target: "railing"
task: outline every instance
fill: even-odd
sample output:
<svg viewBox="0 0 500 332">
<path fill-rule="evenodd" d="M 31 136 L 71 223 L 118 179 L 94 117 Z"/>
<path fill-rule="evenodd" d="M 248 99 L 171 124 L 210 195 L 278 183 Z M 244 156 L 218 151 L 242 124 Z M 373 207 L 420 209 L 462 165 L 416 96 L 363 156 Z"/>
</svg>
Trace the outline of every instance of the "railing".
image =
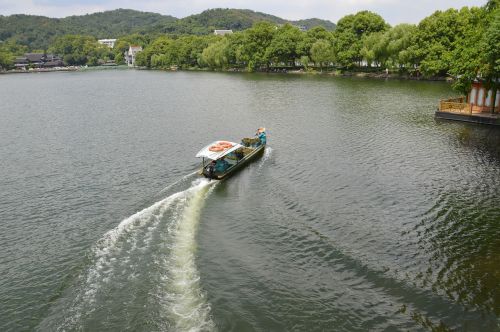
<svg viewBox="0 0 500 332">
<path fill-rule="evenodd" d="M 447 102 L 464 103 L 465 101 L 465 97 L 458 97 L 456 98 L 451 98 L 444 100 L 441 101 Z"/>
<path fill-rule="evenodd" d="M 444 100 L 440 101 L 439 110 L 440 112 L 459 113 L 471 114 L 472 113 L 472 109 L 471 104 L 465 103 L 463 102 L 464 98 L 455 98 L 457 99 L 452 99 Z"/>
</svg>

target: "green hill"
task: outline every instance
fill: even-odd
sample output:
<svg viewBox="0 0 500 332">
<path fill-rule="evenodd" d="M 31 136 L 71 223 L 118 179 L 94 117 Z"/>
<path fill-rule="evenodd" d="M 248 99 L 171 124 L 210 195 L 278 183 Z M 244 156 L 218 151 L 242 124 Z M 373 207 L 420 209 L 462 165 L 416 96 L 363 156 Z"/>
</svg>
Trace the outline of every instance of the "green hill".
<svg viewBox="0 0 500 332">
<path fill-rule="evenodd" d="M 303 26 L 308 29 L 317 26 L 322 26 L 329 30 L 335 29 L 335 24 L 329 21 L 315 18 L 296 21 L 289 21 L 276 16 L 246 9 L 229 9 L 217 8 L 206 10 L 199 14 L 192 15 L 176 21 L 153 27 L 154 32 L 174 33 L 199 34 L 205 34 L 213 32 L 214 29 L 231 29 L 235 31 L 243 30 L 251 27 L 255 22 L 262 21 L 267 21 L 279 24 L 292 23 L 290 24 Z"/>
<path fill-rule="evenodd" d="M 81 30 L 80 34 L 86 34 L 94 36 L 98 38 L 110 38 L 135 32 L 144 28 L 143 27 L 177 21 L 178 19 L 172 16 L 162 15 L 157 13 L 143 12 L 127 9 L 118 9 L 116 10 L 90 14 L 80 16 L 70 16 L 63 19 L 64 23 Z M 78 29 L 73 32 L 78 34 Z"/>
<path fill-rule="evenodd" d="M 120 9 L 109 11 L 78 16 L 71 16 L 63 18 L 51 18 L 39 16 L 19 14 L 7 16 L 0 16 L 0 41 L 14 39 L 20 44 L 28 46 L 30 50 L 39 49 L 46 49 L 56 37 L 67 34 L 80 34 L 93 36 L 97 38 L 115 38 L 133 33 L 150 34 L 164 33 L 177 34 L 207 34 L 212 33 L 214 29 L 231 29 L 237 31 L 249 28 L 257 21 L 268 21 L 278 24 L 290 23 L 308 28 L 320 25 L 330 30 L 335 29 L 335 24 L 329 21 L 315 18 L 297 21 L 290 21 L 271 15 L 244 9 L 219 9 L 207 10 L 199 14 L 193 15 L 180 19 L 171 16 L 126 9 Z"/>
<path fill-rule="evenodd" d="M 116 10 L 78 16 L 71 16 L 64 18 L 50 18 L 42 16 L 27 15 L 21 14 L 6 16 L 0 16 L 0 40 L 6 40 L 12 38 L 21 44 L 26 45 L 31 49 L 45 49 L 53 41 L 55 37 L 67 34 L 78 34 L 89 35 L 99 38 L 110 38 L 124 35 L 139 31 L 148 26 L 162 24 L 179 20 L 171 16 L 167 16 L 155 13 L 142 12 L 128 9 L 118 9 Z"/>
</svg>

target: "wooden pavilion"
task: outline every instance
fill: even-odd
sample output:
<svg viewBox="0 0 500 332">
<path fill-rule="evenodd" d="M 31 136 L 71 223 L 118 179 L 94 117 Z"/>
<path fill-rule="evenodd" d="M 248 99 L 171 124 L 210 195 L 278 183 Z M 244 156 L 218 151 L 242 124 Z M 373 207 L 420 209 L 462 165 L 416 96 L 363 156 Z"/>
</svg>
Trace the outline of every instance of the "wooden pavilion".
<svg viewBox="0 0 500 332">
<path fill-rule="evenodd" d="M 500 125 L 500 90 L 495 91 L 492 89 L 487 90 L 482 81 L 474 81 L 468 94 L 464 97 L 449 99 L 440 101 L 438 109 L 435 114 L 436 118 L 440 118 L 454 120 L 495 125 Z"/>
</svg>

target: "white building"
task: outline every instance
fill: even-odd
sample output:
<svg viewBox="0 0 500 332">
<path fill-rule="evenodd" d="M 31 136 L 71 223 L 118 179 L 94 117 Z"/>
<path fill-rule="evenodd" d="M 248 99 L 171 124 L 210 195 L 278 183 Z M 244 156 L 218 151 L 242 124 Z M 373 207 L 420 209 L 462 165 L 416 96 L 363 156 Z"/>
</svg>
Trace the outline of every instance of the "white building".
<svg viewBox="0 0 500 332">
<path fill-rule="evenodd" d="M 231 30 L 214 30 L 214 34 L 217 35 L 222 35 L 222 36 L 227 34 L 231 34 L 234 32 Z"/>
<path fill-rule="evenodd" d="M 105 45 L 106 45 L 111 48 L 113 48 L 116 41 L 116 39 L 100 39 L 99 38 L 98 43 Z"/>
<path fill-rule="evenodd" d="M 127 65 L 131 67 L 135 66 L 135 61 L 137 53 L 141 52 L 143 50 L 141 46 L 133 45 L 131 45 L 130 44 L 128 52 L 127 50 L 124 55 Z"/>
</svg>

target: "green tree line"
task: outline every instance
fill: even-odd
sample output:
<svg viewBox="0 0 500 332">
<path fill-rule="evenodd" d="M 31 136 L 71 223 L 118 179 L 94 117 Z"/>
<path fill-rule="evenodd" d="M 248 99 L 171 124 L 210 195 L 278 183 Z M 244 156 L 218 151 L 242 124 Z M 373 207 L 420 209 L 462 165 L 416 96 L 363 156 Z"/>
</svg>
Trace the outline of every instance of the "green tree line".
<svg viewBox="0 0 500 332">
<path fill-rule="evenodd" d="M 455 87 L 463 93 L 469 89 L 471 81 L 480 76 L 491 85 L 497 82 L 500 69 L 500 0 L 489 0 L 485 6 L 437 11 L 417 24 L 401 24 L 391 27 L 380 15 L 367 11 L 362 11 L 352 15 L 348 15 L 339 20 L 335 31 L 328 31 L 322 27 L 316 27 L 304 32 L 289 24 L 278 26 L 268 22 L 258 22 L 248 29 L 221 37 L 208 36 L 202 37 L 176 37 L 162 36 L 152 41 L 137 58 L 137 65 L 153 68 L 166 68 L 174 65 L 183 68 L 196 66 L 219 70 L 238 68 L 250 71 L 294 67 L 308 68 L 313 67 L 318 70 L 342 69 L 347 70 L 394 70 L 416 76 L 433 77 L 453 76 L 456 80 Z"/>
<path fill-rule="evenodd" d="M 288 68 L 299 68 L 320 70 L 393 70 L 415 76 L 434 77 L 452 76 L 456 79 L 455 87 L 462 92 L 467 91 L 472 80 L 479 76 L 492 85 L 497 84 L 500 66 L 500 0 L 490 0 L 483 6 L 434 12 L 417 24 L 400 24 L 392 27 L 379 15 L 366 10 L 341 18 L 333 32 L 319 26 L 303 31 L 290 24 L 279 25 L 268 21 L 259 21 L 250 28 L 223 36 L 207 35 L 137 34 L 120 37 L 112 51 L 98 44 L 94 37 L 73 35 L 58 37 L 48 50 L 63 56 L 67 64 L 97 64 L 99 59 L 114 59 L 118 63 L 123 63 L 123 54 L 131 44 L 143 46 L 143 51 L 136 56 L 136 65 L 151 68 L 163 69 L 175 66 L 182 68 L 206 68 L 214 70 L 231 70 L 264 71 Z M 19 52 L 22 48 L 16 48 L 16 43 L 0 43 L 0 65 L 7 66 L 15 51 Z"/>
</svg>

